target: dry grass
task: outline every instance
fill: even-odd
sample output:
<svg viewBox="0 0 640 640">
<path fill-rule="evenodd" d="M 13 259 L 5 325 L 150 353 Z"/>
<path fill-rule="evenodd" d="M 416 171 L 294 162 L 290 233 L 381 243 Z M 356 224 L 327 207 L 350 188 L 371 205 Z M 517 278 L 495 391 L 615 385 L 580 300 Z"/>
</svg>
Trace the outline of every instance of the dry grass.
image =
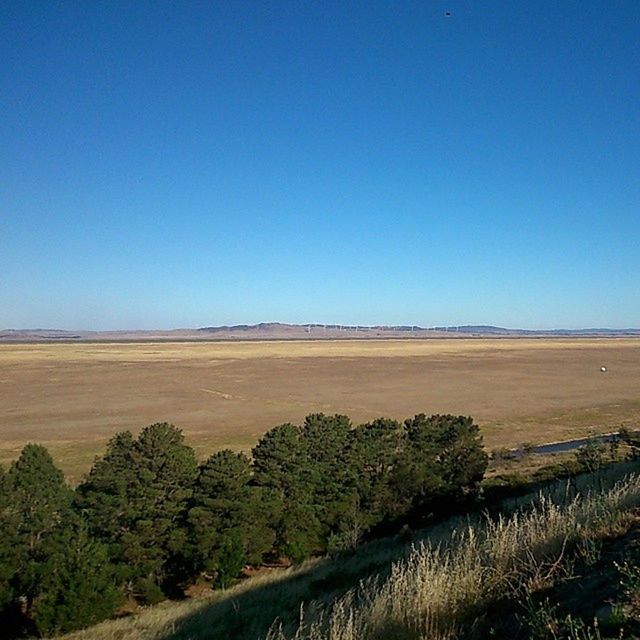
<svg viewBox="0 0 640 640">
<path fill-rule="evenodd" d="M 88 629 L 63 636 L 65 640 L 162 640 L 173 636 L 179 632 L 184 620 L 199 620 L 202 615 L 206 621 L 207 631 L 197 637 L 220 638 L 232 637 L 227 632 L 230 625 L 229 619 L 237 613 L 237 601 L 249 595 L 250 603 L 243 607 L 243 616 L 250 624 L 252 616 L 264 623 L 261 619 L 269 600 L 286 591 L 289 597 L 298 598 L 297 590 L 290 587 L 300 579 L 303 583 L 306 576 L 322 564 L 323 560 L 312 560 L 296 568 L 278 570 L 249 579 L 226 591 L 221 591 L 182 602 L 166 602 L 143 609 L 137 614 L 123 618 L 104 622 Z M 190 632 L 183 638 L 194 637 Z"/>
<path fill-rule="evenodd" d="M 308 412 L 347 413 L 357 422 L 384 415 L 403 418 L 418 412 L 472 414 L 482 426 L 487 447 L 514 446 L 523 441 L 542 442 L 587 434 L 594 429 L 610 430 L 640 421 L 640 339 L 476 339 L 304 341 L 209 343 L 67 344 L 0 345 L 0 461 L 12 460 L 27 441 L 39 441 L 49 447 L 57 461 L 72 478 L 81 475 L 116 430 L 135 430 L 155 421 L 171 421 L 183 428 L 190 442 L 201 455 L 220 447 L 249 449 L 264 431 L 280 422 L 301 420 Z M 605 375 L 599 371 L 603 363 L 609 368 Z"/>
<path fill-rule="evenodd" d="M 64 640 L 197 640 L 212 639 L 257 640 L 265 637 L 272 626 L 271 640 L 292 637 L 317 640 L 409 640 L 454 637 L 456 628 L 482 611 L 483 605 L 503 596 L 538 588 L 552 581 L 560 570 L 559 559 L 581 541 L 615 532 L 626 524 L 631 509 L 640 504 L 640 480 L 634 476 L 616 484 L 617 479 L 626 478 L 633 463 L 626 463 L 607 470 L 595 478 L 585 476 L 569 486 L 564 481 L 552 487 L 532 511 L 531 504 L 540 497 L 538 493 L 503 502 L 505 516 L 489 520 L 481 517 L 454 519 L 414 534 L 414 543 L 392 537 L 369 543 L 348 557 L 317 559 L 296 569 L 280 570 L 248 580 L 223 593 L 217 592 L 208 598 L 158 605 L 129 618 L 106 622 L 85 631 L 66 636 Z M 571 500 L 567 487 L 585 497 Z M 299 629 L 301 606 L 306 622 Z M 279 633 L 276 619 L 283 622 L 283 634 Z M 604 488 L 595 493 L 591 492 L 594 486 Z"/>
<path fill-rule="evenodd" d="M 472 526 L 455 531 L 448 541 L 435 544 L 428 542 L 416 546 L 408 559 L 394 564 L 390 576 L 383 581 L 367 580 L 337 601 L 325 615 L 316 614 L 309 623 L 303 619 L 295 634 L 288 635 L 276 626 L 269 635 L 269 640 L 380 640 L 451 640 L 460 636 L 463 629 L 473 625 L 490 603 L 506 598 L 523 597 L 553 584 L 565 567 L 565 556 L 581 542 L 621 533 L 632 519 L 631 510 L 640 506 L 640 477 L 633 476 L 608 491 L 579 496 L 564 506 L 544 497 L 533 510 L 488 522 L 482 527 Z"/>
</svg>

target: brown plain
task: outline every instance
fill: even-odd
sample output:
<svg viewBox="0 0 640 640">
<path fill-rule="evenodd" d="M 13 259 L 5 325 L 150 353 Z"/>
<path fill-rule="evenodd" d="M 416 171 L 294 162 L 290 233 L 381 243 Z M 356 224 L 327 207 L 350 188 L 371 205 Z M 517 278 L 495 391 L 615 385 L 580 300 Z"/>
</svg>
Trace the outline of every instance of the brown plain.
<svg viewBox="0 0 640 640">
<path fill-rule="evenodd" d="M 300 422 L 308 412 L 347 413 L 356 424 L 382 415 L 402 419 L 419 412 L 472 415 L 481 426 L 487 448 L 515 446 L 523 442 L 546 442 L 637 425 L 640 420 L 640 338 L 486 339 L 296 341 L 165 343 L 0 344 L 0 459 L 4 464 L 16 457 L 24 444 L 31 441 L 46 444 L 58 464 L 73 479 L 78 479 L 117 430 L 137 430 L 152 422 L 167 421 L 180 426 L 201 457 L 221 447 L 249 450 L 264 431 L 281 422 Z"/>
</svg>

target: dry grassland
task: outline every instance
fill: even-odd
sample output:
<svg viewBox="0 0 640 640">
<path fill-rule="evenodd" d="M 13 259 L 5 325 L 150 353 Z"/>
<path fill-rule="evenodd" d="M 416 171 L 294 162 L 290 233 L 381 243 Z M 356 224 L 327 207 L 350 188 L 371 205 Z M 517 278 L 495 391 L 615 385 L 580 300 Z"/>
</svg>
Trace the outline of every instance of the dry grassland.
<svg viewBox="0 0 640 640">
<path fill-rule="evenodd" d="M 72 478 L 78 478 L 115 432 L 125 429 L 135 430 L 154 421 L 170 421 L 181 427 L 201 455 L 221 446 L 249 449 L 264 431 L 280 422 L 299 421 L 309 412 L 345 413 L 358 423 L 381 415 L 403 418 L 419 412 L 470 414 L 481 424 L 487 447 L 514 446 L 523 441 L 546 442 L 640 423 L 640 339 L 500 339 L 487 339 L 247 342 L 219 343 L 58 344 L 0 345 L 0 462 L 12 460 L 27 441 L 38 441 L 50 448 L 56 460 Z"/>
</svg>

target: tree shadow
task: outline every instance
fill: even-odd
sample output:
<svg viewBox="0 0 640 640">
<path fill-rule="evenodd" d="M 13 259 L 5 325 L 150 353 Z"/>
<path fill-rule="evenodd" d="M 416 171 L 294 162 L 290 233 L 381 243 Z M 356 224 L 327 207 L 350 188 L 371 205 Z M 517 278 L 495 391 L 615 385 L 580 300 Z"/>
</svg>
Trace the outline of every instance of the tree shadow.
<svg viewBox="0 0 640 640">
<path fill-rule="evenodd" d="M 173 621 L 169 630 L 159 636 L 160 640 L 214 639 L 255 640 L 265 637 L 273 626 L 281 624 L 285 633 L 293 635 L 299 626 L 301 619 L 312 620 L 338 598 L 355 588 L 364 580 L 383 580 L 389 574 L 392 564 L 406 557 L 414 546 L 423 541 L 437 542 L 448 539 L 453 529 L 485 517 L 490 513 L 510 512 L 534 502 L 542 494 L 568 500 L 578 493 L 586 493 L 596 486 L 601 490 L 606 486 L 610 487 L 629 473 L 638 469 L 637 462 L 614 464 L 597 474 L 581 474 L 571 479 L 571 495 L 566 495 L 569 487 L 567 479 L 551 481 L 532 485 L 526 495 L 520 495 L 520 487 L 515 495 L 501 495 L 499 499 L 483 506 L 485 515 L 480 515 L 477 509 L 455 516 L 417 531 L 406 529 L 395 535 L 366 543 L 353 552 L 336 557 L 313 560 L 298 567 L 251 579 L 225 592 Z"/>
<path fill-rule="evenodd" d="M 305 618 L 311 618 L 358 583 L 361 579 L 374 574 L 384 574 L 391 561 L 389 556 L 397 554 L 397 545 L 388 540 L 395 553 L 377 553 L 369 551 L 367 559 L 361 551 L 348 556 L 311 561 L 299 567 L 252 579 L 220 594 L 213 602 L 201 606 L 172 623 L 172 628 L 161 636 L 162 640 L 176 640 L 194 638 L 200 640 L 230 638 L 234 640 L 254 640 L 265 637 L 274 624 L 281 624 L 284 631 L 295 631 L 299 624 L 302 610 Z"/>
</svg>

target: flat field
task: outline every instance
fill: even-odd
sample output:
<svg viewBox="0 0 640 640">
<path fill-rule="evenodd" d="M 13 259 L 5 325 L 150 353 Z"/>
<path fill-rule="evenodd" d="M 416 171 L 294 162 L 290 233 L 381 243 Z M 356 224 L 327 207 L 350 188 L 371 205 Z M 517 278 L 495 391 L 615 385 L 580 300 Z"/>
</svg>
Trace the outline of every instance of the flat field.
<svg viewBox="0 0 640 640">
<path fill-rule="evenodd" d="M 308 412 L 346 413 L 357 423 L 383 415 L 402 419 L 418 412 L 471 414 L 481 426 L 487 447 L 514 446 L 522 442 L 547 442 L 640 423 L 640 339 L 524 338 L 474 339 L 296 341 L 264 342 L 0 344 L 0 462 L 9 462 L 28 441 L 44 443 L 71 479 L 78 479 L 113 434 L 126 428 L 135 431 L 152 422 L 169 421 L 184 429 L 188 442 L 203 456 L 219 447 L 249 450 L 264 431 L 281 422 L 299 422 Z"/>
</svg>

